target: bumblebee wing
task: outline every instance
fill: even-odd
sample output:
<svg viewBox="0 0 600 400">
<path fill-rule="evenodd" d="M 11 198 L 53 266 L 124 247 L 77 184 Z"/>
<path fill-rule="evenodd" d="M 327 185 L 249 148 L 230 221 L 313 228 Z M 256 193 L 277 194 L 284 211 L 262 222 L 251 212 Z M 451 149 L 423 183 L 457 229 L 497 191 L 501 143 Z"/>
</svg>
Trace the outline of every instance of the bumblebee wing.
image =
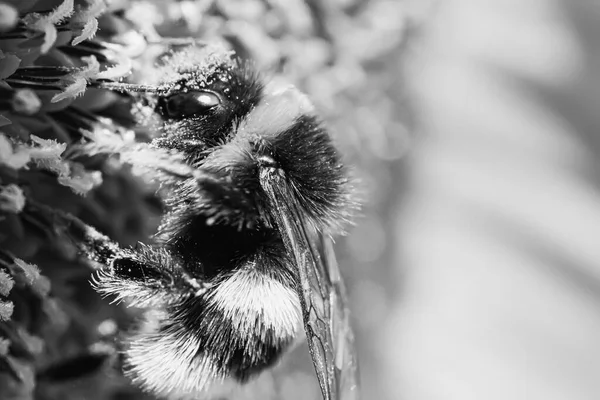
<svg viewBox="0 0 600 400">
<path fill-rule="evenodd" d="M 317 243 L 323 268 L 328 272 L 329 297 L 330 313 L 330 330 L 335 352 L 335 367 L 334 372 L 337 385 L 339 399 L 348 400 L 357 400 L 359 396 L 358 385 L 358 363 L 353 333 L 350 322 L 350 314 L 345 286 L 340 273 L 331 237 L 321 234 Z"/>
<path fill-rule="evenodd" d="M 266 169 L 261 171 L 261 185 L 267 194 L 271 203 L 272 211 L 288 252 L 294 256 L 298 271 L 299 285 L 297 289 L 301 302 L 305 329 L 310 352 L 324 399 L 329 400 L 350 400 L 358 398 L 357 361 L 354 348 L 354 339 L 349 322 L 349 312 L 347 307 L 345 290 L 335 258 L 330 238 L 318 232 L 306 222 L 301 208 L 282 174 L 276 169 Z"/>
</svg>

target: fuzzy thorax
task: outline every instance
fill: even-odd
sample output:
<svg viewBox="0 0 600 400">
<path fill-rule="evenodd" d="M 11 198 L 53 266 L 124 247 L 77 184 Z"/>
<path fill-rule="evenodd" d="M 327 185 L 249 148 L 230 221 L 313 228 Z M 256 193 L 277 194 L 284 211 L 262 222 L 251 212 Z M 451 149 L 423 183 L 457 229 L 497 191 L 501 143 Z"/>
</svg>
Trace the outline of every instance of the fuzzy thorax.
<svg viewBox="0 0 600 400">
<path fill-rule="evenodd" d="M 334 234 L 341 233 L 351 220 L 356 207 L 353 201 L 352 186 L 340 156 L 333 144 L 328 132 L 314 112 L 314 107 L 305 95 L 292 86 L 279 86 L 267 85 L 259 101 L 234 127 L 235 132 L 231 141 L 216 148 L 197 166 L 201 169 L 212 172 L 232 182 L 234 186 L 246 189 L 249 196 L 253 197 L 253 203 L 259 207 L 266 203 L 258 182 L 259 169 L 265 156 L 271 159 L 285 175 L 295 196 L 302 207 L 306 218 L 318 230 Z"/>
</svg>

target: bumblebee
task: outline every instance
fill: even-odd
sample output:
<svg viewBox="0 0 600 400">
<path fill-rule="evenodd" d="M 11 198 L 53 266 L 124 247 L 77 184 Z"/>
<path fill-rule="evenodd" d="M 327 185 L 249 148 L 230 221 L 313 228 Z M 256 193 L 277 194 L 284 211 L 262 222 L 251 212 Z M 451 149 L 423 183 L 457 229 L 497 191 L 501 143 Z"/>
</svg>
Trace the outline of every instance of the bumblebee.
<svg viewBox="0 0 600 400">
<path fill-rule="evenodd" d="M 156 81 L 143 86 L 116 82 L 96 82 L 97 86 L 125 92 L 143 92 L 143 105 L 160 135 L 151 142 L 150 149 L 180 156 L 169 168 L 165 198 L 166 212 L 153 243 L 124 249 L 92 228 L 76 221 L 70 229 L 78 232 L 77 244 L 82 254 L 103 266 L 94 278 L 94 286 L 102 294 L 146 310 L 137 330 L 125 342 L 125 372 L 141 387 L 156 394 L 173 397 L 208 396 L 231 382 L 242 384 L 273 365 L 305 333 L 324 399 L 357 399 L 356 360 L 344 288 L 332 248 L 332 237 L 342 233 L 356 209 L 351 179 L 329 135 L 308 98 L 294 87 L 268 82 L 249 65 L 228 52 L 191 48 L 170 55 L 159 69 Z"/>
</svg>

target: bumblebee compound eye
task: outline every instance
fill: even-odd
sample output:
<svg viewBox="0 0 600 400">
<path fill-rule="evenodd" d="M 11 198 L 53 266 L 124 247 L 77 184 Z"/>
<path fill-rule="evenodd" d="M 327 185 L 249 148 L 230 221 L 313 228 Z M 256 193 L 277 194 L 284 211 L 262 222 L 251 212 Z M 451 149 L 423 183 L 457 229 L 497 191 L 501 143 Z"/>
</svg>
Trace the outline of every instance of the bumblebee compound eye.
<svg viewBox="0 0 600 400">
<path fill-rule="evenodd" d="M 222 101 L 219 95 L 210 91 L 203 90 L 201 91 L 191 91 L 184 93 L 175 94 L 162 99 L 159 103 L 159 106 L 163 114 L 168 117 L 174 119 L 178 119 L 205 114 L 216 107 L 220 105 Z"/>
</svg>

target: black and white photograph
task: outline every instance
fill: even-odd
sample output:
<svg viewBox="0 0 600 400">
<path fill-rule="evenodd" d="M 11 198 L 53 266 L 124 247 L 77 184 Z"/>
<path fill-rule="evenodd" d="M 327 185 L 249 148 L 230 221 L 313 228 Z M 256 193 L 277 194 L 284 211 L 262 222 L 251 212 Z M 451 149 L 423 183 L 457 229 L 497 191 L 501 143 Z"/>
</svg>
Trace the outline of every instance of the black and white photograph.
<svg viewBox="0 0 600 400">
<path fill-rule="evenodd" d="M 600 1 L 577 0 L 0 0 L 0 400 L 600 400 Z"/>
</svg>

